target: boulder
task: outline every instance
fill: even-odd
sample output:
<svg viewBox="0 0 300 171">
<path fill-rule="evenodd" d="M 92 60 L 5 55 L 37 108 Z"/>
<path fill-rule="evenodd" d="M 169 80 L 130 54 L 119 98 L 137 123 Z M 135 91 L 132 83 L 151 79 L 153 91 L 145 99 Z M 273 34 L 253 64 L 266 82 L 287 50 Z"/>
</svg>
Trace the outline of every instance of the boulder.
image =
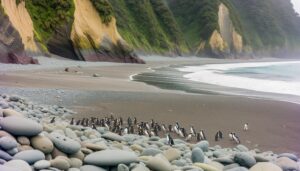
<svg viewBox="0 0 300 171">
<path fill-rule="evenodd" d="M 5 150 L 8 151 L 6 150 L 10 150 L 17 147 L 18 144 L 15 139 L 12 138 L 8 136 L 4 136 L 6 137 L 1 137 L 0 140 L 0 147 Z"/>
<path fill-rule="evenodd" d="M 207 141 L 200 141 L 199 143 L 195 144 L 194 148 L 198 147 L 198 148 L 202 149 L 203 152 L 207 152 L 209 148 L 209 142 Z"/>
<path fill-rule="evenodd" d="M 107 171 L 107 170 L 100 167 L 95 166 L 91 165 L 85 165 L 81 167 L 80 166 L 80 171 Z"/>
<path fill-rule="evenodd" d="M 205 156 L 202 150 L 203 149 L 198 148 L 194 148 L 192 151 L 192 155 L 191 158 L 193 163 L 203 163 L 205 158 Z"/>
<path fill-rule="evenodd" d="M 32 170 L 29 164 L 22 160 L 12 160 L 4 164 L 4 166 L 8 166 L 9 167 L 14 168 L 19 171 L 32 171 Z M 7 171 L 6 169 L 5 171 Z"/>
<path fill-rule="evenodd" d="M 34 165 L 33 165 L 36 170 L 40 170 L 49 168 L 51 165 L 51 164 L 49 161 L 45 160 L 41 160 L 36 162 L 35 161 Z"/>
<path fill-rule="evenodd" d="M 276 165 L 272 163 L 268 162 L 261 162 L 256 164 L 249 170 L 252 171 L 282 171 L 282 169 Z"/>
<path fill-rule="evenodd" d="M 234 159 L 235 162 L 242 166 L 244 166 L 248 168 L 249 168 L 256 164 L 256 162 L 255 158 L 251 155 L 247 153 L 243 152 L 238 152 L 240 153 L 235 154 Z"/>
<path fill-rule="evenodd" d="M 25 150 L 27 151 L 22 151 L 18 153 L 13 157 L 15 161 L 16 160 L 21 160 L 25 161 L 30 164 L 34 164 L 36 162 L 41 160 L 45 160 L 45 154 L 38 150 Z"/>
<path fill-rule="evenodd" d="M 276 158 L 275 164 L 280 167 L 283 171 L 299 171 L 299 167 L 295 161 L 290 159 L 291 158 L 285 157 L 281 157 L 277 159 Z"/>
<path fill-rule="evenodd" d="M 78 152 L 80 150 L 81 146 L 78 142 L 67 137 L 56 132 L 52 132 L 50 135 L 50 138 L 54 144 L 56 148 L 63 152 L 67 154 L 74 154 Z"/>
<path fill-rule="evenodd" d="M 5 109 L 1 112 L 3 112 L 3 116 L 6 117 L 14 116 L 15 117 L 24 117 L 24 115 L 12 109 Z"/>
<path fill-rule="evenodd" d="M 26 118 L 16 117 L 6 117 L 0 120 L 0 125 L 2 128 L 4 130 L 8 132 L 13 135 L 20 136 L 35 136 L 42 132 L 43 129 L 41 125 L 38 123 L 32 120 Z"/>
<path fill-rule="evenodd" d="M 37 136 L 33 137 L 32 136 L 31 141 L 32 147 L 43 152 L 43 153 L 47 154 L 52 152 L 54 148 L 54 146 L 52 142 L 48 137 L 40 135 Z"/>
</svg>

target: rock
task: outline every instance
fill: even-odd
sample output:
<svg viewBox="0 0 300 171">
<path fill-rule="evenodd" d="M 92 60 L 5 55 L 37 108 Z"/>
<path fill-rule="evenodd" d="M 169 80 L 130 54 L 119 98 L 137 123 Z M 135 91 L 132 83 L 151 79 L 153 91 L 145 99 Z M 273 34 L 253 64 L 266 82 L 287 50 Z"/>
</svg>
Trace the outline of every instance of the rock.
<svg viewBox="0 0 300 171">
<path fill-rule="evenodd" d="M 8 161 L 6 161 L 0 158 L 0 165 L 2 165 Z"/>
<path fill-rule="evenodd" d="M 191 158 L 193 163 L 203 163 L 205 158 L 205 156 L 202 150 L 203 149 L 198 148 L 194 148 L 192 151 L 192 155 Z"/>
<path fill-rule="evenodd" d="M 117 171 L 129 171 L 129 169 L 126 165 L 122 164 L 119 164 L 117 168 Z"/>
<path fill-rule="evenodd" d="M 1 130 L 0 131 L 0 137 L 5 137 L 6 136 L 10 137 L 14 139 L 14 137 L 12 135 L 5 131 Z M 1 125 L 0 127 L 1 129 Z M 0 119 L 1 119 L 1 118 L 0 117 Z"/>
<path fill-rule="evenodd" d="M 6 151 L 7 153 L 13 156 L 14 155 L 19 152 L 17 148 L 18 147 L 11 149 Z"/>
<path fill-rule="evenodd" d="M 278 158 L 283 157 L 287 157 L 291 159 L 292 160 L 296 161 L 297 162 L 298 161 L 298 157 L 296 155 L 289 153 L 283 153 L 279 155 L 278 154 Z"/>
<path fill-rule="evenodd" d="M 70 168 L 66 171 L 80 171 L 80 169 L 78 168 Z"/>
<path fill-rule="evenodd" d="M 0 165 L 0 170 L 3 171 L 20 171 L 20 170 L 15 168 L 2 165 Z"/>
<path fill-rule="evenodd" d="M 21 137 L 17 137 L 18 144 L 19 143 L 22 145 L 30 145 L 30 141 L 29 138 L 28 138 L 24 136 L 19 136 Z"/>
<path fill-rule="evenodd" d="M 203 163 L 196 163 L 193 165 L 204 170 L 205 171 L 222 171 L 218 169 L 213 166 Z"/>
<path fill-rule="evenodd" d="M 24 117 L 24 115 L 12 109 L 5 109 L 1 112 L 3 112 L 3 116 L 6 117 L 11 117 L 9 116 L 18 117 Z"/>
<path fill-rule="evenodd" d="M 51 153 L 53 151 L 54 147 L 53 143 L 52 142 L 48 137 L 40 135 L 37 136 L 33 137 L 32 136 L 31 141 L 32 147 L 41 151 L 46 154 Z"/>
<path fill-rule="evenodd" d="M 151 171 L 143 164 L 138 164 L 130 171 Z"/>
<path fill-rule="evenodd" d="M 232 158 L 228 157 L 222 157 L 220 158 L 214 159 L 214 161 L 221 163 L 226 165 L 234 163 L 234 160 Z"/>
<path fill-rule="evenodd" d="M 85 165 L 81 167 L 80 166 L 80 171 L 107 171 L 107 170 L 100 167 L 95 166 L 91 165 Z"/>
<path fill-rule="evenodd" d="M 137 151 L 141 153 L 144 149 L 144 148 L 137 144 L 134 144 L 129 147 L 134 151 Z"/>
<path fill-rule="evenodd" d="M 0 100 L 0 109 L 5 109 L 9 108 L 9 105 L 6 101 Z M 3 113 L 2 112 L 2 114 L 3 114 Z"/>
<path fill-rule="evenodd" d="M 137 156 L 132 152 L 117 150 L 105 150 L 101 151 L 90 154 L 84 158 L 84 163 L 92 165 L 101 166 L 115 166 L 122 163 L 123 164 L 129 164 L 137 161 Z"/>
<path fill-rule="evenodd" d="M 70 165 L 67 159 L 66 157 L 66 159 L 61 156 L 60 156 L 58 157 L 57 157 L 53 160 L 50 161 L 51 165 L 51 167 L 54 167 L 61 170 L 66 170 L 70 168 Z"/>
<path fill-rule="evenodd" d="M 277 159 L 276 158 L 275 164 L 280 167 L 283 171 L 299 171 L 299 168 L 296 162 L 287 157 L 281 157 Z"/>
<path fill-rule="evenodd" d="M 41 160 L 36 162 L 35 161 L 34 165 L 33 165 L 36 170 L 46 169 L 50 167 L 51 165 L 52 164 L 48 161 L 46 160 Z"/>
<path fill-rule="evenodd" d="M 154 148 L 147 148 L 146 150 L 145 148 L 141 154 L 141 156 L 154 156 L 158 154 L 162 153 L 162 151 L 158 149 Z"/>
<path fill-rule="evenodd" d="M 202 141 L 200 142 L 194 145 L 196 146 L 194 148 L 198 147 L 198 148 L 202 149 L 203 152 L 207 152 L 209 148 L 209 142 L 207 141 Z"/>
<path fill-rule="evenodd" d="M 45 156 L 41 151 L 35 150 L 25 150 L 27 151 L 22 151 L 18 153 L 13 157 L 16 161 L 17 158 L 17 160 L 21 160 L 25 161 L 30 164 L 34 164 L 36 162 L 40 160 L 45 160 Z"/>
<path fill-rule="evenodd" d="M 243 152 L 241 152 L 237 153 L 234 157 L 234 161 L 240 165 L 249 168 L 256 164 L 256 161 L 254 157 L 247 153 Z"/>
<path fill-rule="evenodd" d="M 21 98 L 17 96 L 13 95 L 9 97 L 9 101 L 17 102 L 21 100 Z"/>
<path fill-rule="evenodd" d="M 3 165 L 6 166 L 17 169 L 19 171 L 32 171 L 31 166 L 30 168 L 29 164 L 22 160 L 12 160 L 8 162 Z"/>
<path fill-rule="evenodd" d="M 29 119 L 18 117 L 6 117 L 0 120 L 0 125 L 2 128 L 4 130 L 14 135 L 19 136 L 35 136 L 42 132 L 43 129 L 41 125 L 34 121 Z"/>
<path fill-rule="evenodd" d="M 271 160 L 262 155 L 255 155 L 254 157 L 257 163 L 258 162 L 268 162 Z"/>
<path fill-rule="evenodd" d="M 50 135 L 50 138 L 54 144 L 56 148 L 57 148 L 61 151 L 67 154 L 74 154 L 78 152 L 80 150 L 81 146 L 78 142 L 67 137 L 58 133 L 54 132 L 53 131 Z"/>
<path fill-rule="evenodd" d="M 81 160 L 82 161 L 83 161 L 85 156 L 82 151 L 78 151 L 78 152 L 72 155 L 69 155 L 69 157 L 73 158 L 77 158 Z"/>
<path fill-rule="evenodd" d="M 240 144 L 239 146 L 238 144 L 236 148 L 241 152 L 246 152 L 250 150 L 245 146 Z"/>
<path fill-rule="evenodd" d="M 1 137 L 0 140 L 0 147 L 5 150 L 8 151 L 6 150 L 10 150 L 17 147 L 18 144 L 15 139 L 11 138 L 12 137 L 4 136 L 6 137 Z"/>
<path fill-rule="evenodd" d="M 262 163 L 258 163 L 253 166 L 250 170 L 251 171 L 282 171 L 282 169 L 276 165 L 272 163 L 268 162 L 260 162 Z"/>
<path fill-rule="evenodd" d="M 71 166 L 69 167 L 74 168 L 80 168 L 83 164 L 83 163 L 80 159 L 76 158 L 70 158 L 69 161 L 70 159 L 70 164 Z"/>
<path fill-rule="evenodd" d="M 85 143 L 85 147 L 94 151 L 99 151 L 104 150 L 108 148 L 104 142 L 95 144 L 89 143 Z"/>
<path fill-rule="evenodd" d="M 249 171 L 247 168 L 243 167 L 236 167 L 231 169 L 225 170 L 228 171 Z M 268 171 L 266 170 L 258 170 L 261 171 Z"/>
<path fill-rule="evenodd" d="M 181 156 L 181 152 L 178 150 L 174 148 L 169 148 L 169 149 L 164 151 L 163 154 L 169 161 L 172 161 L 180 158 Z"/>
<path fill-rule="evenodd" d="M 147 167 L 151 169 L 151 170 L 160 171 L 172 171 L 173 169 L 172 165 L 169 162 L 164 156 L 165 155 L 159 154 L 153 157 L 151 156 L 145 156 L 149 158 L 140 158 L 143 160 Z"/>
<path fill-rule="evenodd" d="M 0 149 L 0 159 L 3 159 L 7 161 L 12 160 L 13 157 L 9 154 L 7 152 L 3 151 Z"/>
<path fill-rule="evenodd" d="M 96 73 L 95 74 L 94 72 L 93 77 L 100 77 L 100 75 Z"/>
<path fill-rule="evenodd" d="M 117 134 L 111 132 L 107 132 L 109 133 L 104 133 L 106 134 L 102 135 L 102 138 L 109 139 L 107 140 L 117 141 L 122 142 L 120 141 L 125 141 L 125 139 L 121 136 Z"/>
<path fill-rule="evenodd" d="M 51 154 L 53 158 L 55 158 L 59 156 L 66 156 L 68 155 L 64 153 L 59 150 L 58 149 L 54 147 L 54 148 Z"/>
<path fill-rule="evenodd" d="M 32 150 L 34 149 L 30 146 L 26 145 L 20 145 L 22 146 L 18 146 L 18 150 L 19 152 L 28 150 Z"/>
</svg>

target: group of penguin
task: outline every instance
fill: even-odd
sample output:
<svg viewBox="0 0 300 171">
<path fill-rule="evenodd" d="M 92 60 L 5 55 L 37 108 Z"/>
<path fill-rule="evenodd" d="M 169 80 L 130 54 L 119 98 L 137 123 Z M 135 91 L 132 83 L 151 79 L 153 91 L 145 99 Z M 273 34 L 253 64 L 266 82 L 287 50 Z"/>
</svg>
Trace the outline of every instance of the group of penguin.
<svg viewBox="0 0 300 171">
<path fill-rule="evenodd" d="M 115 117 L 111 115 L 110 117 L 98 118 L 93 117 L 89 118 L 83 118 L 75 121 L 75 118 L 71 118 L 70 125 L 80 125 L 86 127 L 92 127 L 93 129 L 97 129 L 97 127 L 106 127 L 110 131 L 116 133 L 120 135 L 131 134 L 135 134 L 152 137 L 153 136 L 167 135 L 167 142 L 170 146 L 174 145 L 174 141 L 172 136 L 179 137 L 183 139 L 188 142 L 195 140 L 198 142 L 205 140 L 207 140 L 204 130 L 200 130 L 198 133 L 192 125 L 188 134 L 186 129 L 180 125 L 177 121 L 174 126 L 170 125 L 166 126 L 165 124 L 159 124 L 152 119 L 150 122 L 138 122 L 136 117 L 133 118 L 129 117 L 127 119 L 126 125 L 122 117 Z M 230 140 L 236 143 L 236 144 L 240 144 L 241 142 L 239 138 L 236 133 L 232 132 L 229 135 Z M 219 141 L 223 139 L 223 133 L 219 130 L 215 135 L 215 141 Z M 248 131 L 248 122 L 244 126 L 244 131 Z M 55 116 L 50 121 L 50 123 L 55 123 Z"/>
</svg>

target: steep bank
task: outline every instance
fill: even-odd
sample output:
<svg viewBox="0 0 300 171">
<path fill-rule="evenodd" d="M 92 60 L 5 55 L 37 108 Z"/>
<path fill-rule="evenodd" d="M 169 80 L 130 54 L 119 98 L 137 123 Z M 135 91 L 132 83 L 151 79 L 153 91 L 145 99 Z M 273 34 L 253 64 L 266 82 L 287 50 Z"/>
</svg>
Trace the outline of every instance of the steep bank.
<svg viewBox="0 0 300 171">
<path fill-rule="evenodd" d="M 27 48 L 33 48 L 35 47 L 32 41 L 30 41 L 30 38 L 25 41 L 24 40 L 24 36 L 26 37 L 27 33 L 30 37 L 30 31 L 26 31 L 26 29 L 23 29 L 23 37 L 21 36 L 12 21 L 16 22 L 14 18 L 7 15 L 6 11 L 4 11 L 3 6 L 5 6 L 7 11 L 11 12 L 12 8 L 9 8 L 10 1 L 1 1 L 0 12 L 0 62 L 5 63 L 30 64 L 34 64 L 39 62 L 26 55 L 24 45 L 25 43 Z M 16 6 L 11 5 L 15 8 Z"/>
<path fill-rule="evenodd" d="M 33 23 L 30 16 L 25 7 L 25 1 L 21 1 L 21 2 L 17 4 L 16 0 L 1 0 L 1 4 L 3 8 L 5 13 L 8 17 L 13 27 L 17 30 L 21 37 L 22 42 L 26 51 L 32 52 L 34 53 L 39 52 L 39 50 L 35 42 L 34 35 L 34 30 Z"/>
<path fill-rule="evenodd" d="M 74 20 L 71 33 L 71 39 L 76 50 L 75 51 L 81 60 L 90 61 L 111 61 L 115 62 L 138 63 L 143 63 L 143 61 L 137 58 L 133 51 L 120 36 L 117 30 L 115 17 L 106 23 L 104 23 L 101 17 L 93 6 L 93 5 L 90 1 L 74 0 L 75 6 Z"/>
</svg>

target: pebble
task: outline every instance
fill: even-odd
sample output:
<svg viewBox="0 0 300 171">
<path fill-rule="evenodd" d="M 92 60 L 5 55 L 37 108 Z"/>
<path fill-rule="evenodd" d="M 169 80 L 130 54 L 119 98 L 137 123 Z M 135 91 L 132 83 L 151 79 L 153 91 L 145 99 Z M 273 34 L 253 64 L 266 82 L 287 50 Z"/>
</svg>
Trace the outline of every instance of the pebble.
<svg viewBox="0 0 300 171">
<path fill-rule="evenodd" d="M 80 166 L 80 171 L 107 171 L 107 170 L 100 167 L 95 166 L 91 165 L 85 165 L 81 167 Z"/>
<path fill-rule="evenodd" d="M 299 171 L 299 168 L 296 162 L 287 157 L 281 157 L 277 159 L 276 158 L 275 164 L 279 166 L 283 171 Z"/>
<path fill-rule="evenodd" d="M 3 109 L 2 112 L 4 117 L 8 117 L 12 116 L 17 117 L 24 117 L 24 115 L 12 109 Z"/>
<path fill-rule="evenodd" d="M 120 141 L 118 142 L 125 141 L 125 139 L 121 136 L 117 134 L 110 132 L 107 133 L 103 134 L 102 137 L 109 140 L 116 141 Z"/>
<path fill-rule="evenodd" d="M 256 161 L 254 157 L 247 153 L 243 152 L 238 152 L 240 153 L 235 154 L 234 159 L 235 162 L 242 166 L 246 166 L 245 167 L 249 168 L 256 164 Z"/>
<path fill-rule="evenodd" d="M 22 145 L 30 145 L 30 141 L 29 138 L 28 138 L 24 136 L 21 136 L 17 137 L 18 144 L 19 143 Z"/>
<path fill-rule="evenodd" d="M 38 150 L 25 150 L 27 151 L 22 151 L 16 154 L 13 158 L 16 159 L 25 161 L 30 164 L 34 164 L 36 162 L 40 160 L 44 160 L 45 158 L 45 154 Z"/>
<path fill-rule="evenodd" d="M 54 144 L 56 148 L 63 152 L 67 154 L 74 154 L 78 152 L 80 150 L 81 146 L 78 142 L 67 137 L 58 133 L 54 132 L 53 131 L 50 135 L 50 138 Z"/>
<path fill-rule="evenodd" d="M 158 154 L 162 153 L 162 151 L 158 149 L 154 148 L 147 148 L 146 150 L 145 148 L 141 154 L 141 156 L 154 156 Z"/>
<path fill-rule="evenodd" d="M 7 161 L 12 160 L 13 157 L 9 154 L 7 152 L 3 151 L 0 149 L 0 158 Z"/>
<path fill-rule="evenodd" d="M 57 157 L 53 160 L 50 161 L 51 165 L 51 167 L 52 167 L 62 170 L 66 170 L 70 168 L 70 164 L 67 159 L 63 158 L 63 156 L 59 156 Z"/>
<path fill-rule="evenodd" d="M 298 157 L 296 155 L 289 153 L 281 153 L 283 154 L 279 154 L 278 157 L 278 158 L 283 157 L 288 157 L 288 158 L 297 162 L 298 161 Z"/>
<path fill-rule="evenodd" d="M 4 130 L 8 132 L 13 135 L 20 136 L 33 136 L 37 135 L 42 132 L 43 129 L 41 125 L 34 121 L 26 118 L 16 117 L 6 117 L 0 120 L 0 125 L 2 128 Z"/>
<path fill-rule="evenodd" d="M 164 156 L 165 155 L 159 154 L 153 157 L 151 156 L 144 156 L 147 158 L 141 158 L 145 161 L 144 162 L 149 169 L 157 171 L 172 171 L 173 169 L 172 165 L 169 162 Z"/>
<path fill-rule="evenodd" d="M 252 171 L 282 171 L 282 169 L 276 165 L 272 163 L 266 162 L 261 162 L 256 164 L 249 170 Z"/>
<path fill-rule="evenodd" d="M 54 147 L 53 143 L 52 142 L 48 137 L 40 135 L 33 137 L 31 139 L 32 148 L 33 146 L 34 148 L 39 150 L 46 154 L 51 153 L 53 151 Z"/>
<path fill-rule="evenodd" d="M 197 147 L 198 148 L 194 148 L 192 151 L 192 154 L 191 158 L 193 163 L 203 163 L 205 158 L 205 156 L 202 150 L 203 149 L 201 149 Z"/>
<path fill-rule="evenodd" d="M 51 163 L 49 161 L 45 160 L 40 160 L 36 162 L 35 162 L 33 166 L 34 166 L 34 168 L 38 170 L 45 169 L 49 168 L 51 165 Z"/>
<path fill-rule="evenodd" d="M 29 164 L 22 160 L 12 160 L 4 164 L 4 166 L 7 166 L 15 169 L 19 171 L 32 171 L 32 170 Z M 2 171 L 7 171 L 5 170 L 4 170 Z"/>
<path fill-rule="evenodd" d="M 169 148 L 169 149 L 164 151 L 163 154 L 169 161 L 172 161 L 180 158 L 181 156 L 181 152 L 178 150 L 174 148 Z"/>
<path fill-rule="evenodd" d="M 1 137 L 0 140 L 0 147 L 5 150 L 7 151 L 17 147 L 18 144 L 16 140 L 8 136 L 4 136 L 6 137 Z"/>
<path fill-rule="evenodd" d="M 115 166 L 122 163 L 123 164 L 129 164 L 137 161 L 137 157 L 135 153 L 126 151 L 118 150 L 105 150 L 97 152 L 88 155 L 88 156 L 85 157 L 84 162 L 86 164 L 94 165 L 99 166 Z"/>
<path fill-rule="evenodd" d="M 209 142 L 207 141 L 202 141 L 200 142 L 194 145 L 196 146 L 193 148 L 199 147 L 197 148 L 201 148 L 203 152 L 207 152 L 209 149 Z"/>
</svg>

